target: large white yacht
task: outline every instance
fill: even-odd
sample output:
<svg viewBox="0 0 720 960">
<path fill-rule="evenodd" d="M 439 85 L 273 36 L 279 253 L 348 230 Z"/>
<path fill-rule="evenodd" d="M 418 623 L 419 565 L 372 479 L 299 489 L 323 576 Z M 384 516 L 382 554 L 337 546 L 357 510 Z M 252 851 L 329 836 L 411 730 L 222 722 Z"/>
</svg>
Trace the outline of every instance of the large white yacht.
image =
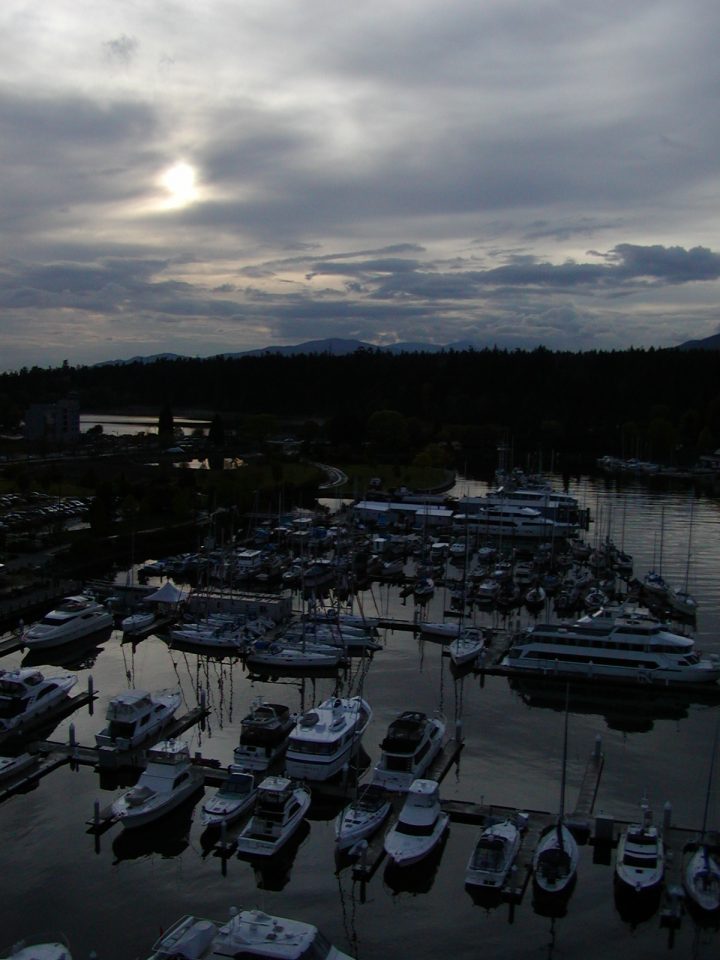
<svg viewBox="0 0 720 960">
<path fill-rule="evenodd" d="M 298 720 L 290 736 L 286 756 L 286 772 L 288 776 L 309 781 L 325 781 L 347 767 L 360 748 L 362 736 L 372 717 L 372 710 L 367 702 L 359 696 L 349 698 L 332 697 L 302 714 Z"/>
<path fill-rule="evenodd" d="M 439 786 L 436 780 L 418 779 L 411 784 L 404 804 L 399 816 L 384 838 L 384 848 L 391 861 L 398 866 L 403 867 L 416 863 L 430 854 L 440 842 L 449 826 L 449 815 L 442 810 L 439 797 Z"/>
<path fill-rule="evenodd" d="M 142 827 L 168 813 L 203 787 L 204 777 L 202 769 L 192 763 L 187 742 L 180 740 L 165 740 L 147 750 L 147 765 L 136 785 L 122 795 L 112 803 L 113 816 L 126 828 Z"/>
<path fill-rule="evenodd" d="M 213 960 L 217 958 L 240 957 L 250 960 L 296 960 L 301 957 L 316 960 L 353 960 L 353 958 L 334 947 L 317 927 L 308 923 L 269 915 L 259 910 L 238 911 L 233 908 L 229 922 L 222 924 L 192 916 L 184 916 L 168 929 L 153 946 L 149 960 Z"/>
<path fill-rule="evenodd" d="M 446 728 L 446 719 L 439 715 L 431 717 L 421 711 L 404 711 L 390 723 L 387 733 L 381 744 L 381 756 L 373 771 L 373 782 L 389 791 L 398 792 L 406 792 L 415 779 L 422 777 L 441 749 Z"/>
<path fill-rule="evenodd" d="M 289 736 L 296 723 L 297 717 L 286 705 L 266 701 L 261 697 L 254 700 L 249 711 L 241 720 L 241 731 L 238 745 L 234 750 L 234 763 L 245 769 L 259 771 L 265 770 L 285 753 Z"/>
<path fill-rule="evenodd" d="M 31 649 L 53 647 L 96 633 L 113 625 L 113 614 L 96 600 L 86 595 L 73 595 L 65 598 L 61 603 L 23 633 L 22 642 Z"/>
<path fill-rule="evenodd" d="M 67 699 L 70 689 L 77 683 L 78 677 L 74 674 L 63 674 L 45 677 L 38 669 L 31 667 L 22 667 L 12 670 L 0 669 L 0 736 L 18 734 L 27 723 L 55 710 Z"/>
<path fill-rule="evenodd" d="M 652 814 L 647 803 L 644 799 L 641 805 L 642 817 L 640 822 L 631 824 L 619 835 L 615 871 L 615 879 L 621 892 L 636 894 L 643 894 L 658 890 L 663 881 L 665 864 L 664 845 L 661 833 L 652 822 Z"/>
<path fill-rule="evenodd" d="M 172 719 L 182 700 L 181 692 L 177 689 L 170 689 L 152 693 L 143 690 L 133 689 L 119 694 L 108 703 L 106 714 L 107 725 L 95 738 L 97 747 L 112 747 L 118 750 L 130 750 L 146 742 L 165 727 Z"/>
<path fill-rule="evenodd" d="M 573 622 L 536 624 L 516 635 L 501 664 L 516 671 L 579 677 L 666 684 L 685 683 L 715 683 L 720 677 L 720 658 L 716 655 L 703 659 L 694 651 L 694 639 L 673 632 L 669 627 L 646 611 L 624 605 L 608 605 Z"/>
</svg>

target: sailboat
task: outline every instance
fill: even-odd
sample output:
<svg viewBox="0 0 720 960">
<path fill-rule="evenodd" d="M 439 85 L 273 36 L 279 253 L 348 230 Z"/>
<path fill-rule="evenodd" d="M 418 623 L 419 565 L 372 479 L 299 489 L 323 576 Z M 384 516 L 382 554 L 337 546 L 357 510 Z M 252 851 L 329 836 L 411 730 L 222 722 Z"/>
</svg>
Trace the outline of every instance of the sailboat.
<svg viewBox="0 0 720 960">
<path fill-rule="evenodd" d="M 668 601 L 671 609 L 682 617 L 694 620 L 697 614 L 697 600 L 689 591 L 689 578 L 691 554 L 693 519 L 693 511 L 694 501 L 691 499 L 690 510 L 687 559 L 686 557 L 685 581 L 683 587 L 670 587 L 668 594 Z"/>
<path fill-rule="evenodd" d="M 711 845 L 707 833 L 707 825 L 716 753 L 720 728 L 720 713 L 717 719 L 712 748 L 701 834 L 698 842 L 687 846 L 685 850 L 686 855 L 683 872 L 683 885 L 690 900 L 705 913 L 716 913 L 720 911 L 720 844 Z"/>
<path fill-rule="evenodd" d="M 566 686 L 563 756 L 559 813 L 556 820 L 543 831 L 534 852 L 532 860 L 534 889 L 536 897 L 541 898 L 549 897 L 555 900 L 563 900 L 570 895 L 575 884 L 579 859 L 579 852 L 576 840 L 564 821 L 564 805 L 567 758 L 569 686 Z"/>
</svg>

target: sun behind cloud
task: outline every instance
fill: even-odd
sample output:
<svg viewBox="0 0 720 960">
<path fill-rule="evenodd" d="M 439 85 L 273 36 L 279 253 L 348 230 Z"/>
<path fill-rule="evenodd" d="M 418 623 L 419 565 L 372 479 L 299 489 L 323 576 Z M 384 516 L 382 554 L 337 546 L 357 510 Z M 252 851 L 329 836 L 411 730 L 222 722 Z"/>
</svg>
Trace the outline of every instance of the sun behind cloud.
<svg viewBox="0 0 720 960">
<path fill-rule="evenodd" d="M 177 161 L 161 174 L 160 183 L 167 193 L 166 206 L 174 208 L 183 207 L 191 203 L 196 199 L 198 194 L 196 169 L 186 161 Z"/>
</svg>

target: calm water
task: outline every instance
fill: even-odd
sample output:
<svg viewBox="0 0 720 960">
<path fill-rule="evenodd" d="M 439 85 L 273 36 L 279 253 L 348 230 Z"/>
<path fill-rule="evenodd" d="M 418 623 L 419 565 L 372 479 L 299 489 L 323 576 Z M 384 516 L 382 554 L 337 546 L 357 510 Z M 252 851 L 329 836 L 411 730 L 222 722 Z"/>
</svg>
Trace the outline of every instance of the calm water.
<svg viewBox="0 0 720 960">
<path fill-rule="evenodd" d="M 718 957 L 720 935 L 714 927 L 699 927 L 688 914 L 672 940 L 658 913 L 634 923 L 620 916 L 613 898 L 612 866 L 593 863 L 593 847 L 582 846 L 579 879 L 565 916 L 554 921 L 534 912 L 530 888 L 512 916 L 506 904 L 490 911 L 475 905 L 464 890 L 464 868 L 478 828 L 454 822 L 436 868 L 418 873 L 399 890 L 380 868 L 364 892 L 347 869 L 336 875 L 333 845 L 333 805 L 314 805 L 306 835 L 280 868 L 270 874 L 235 858 L 223 865 L 204 845 L 198 806 L 136 839 L 114 827 L 97 841 L 86 829 L 96 798 L 104 807 L 121 788 L 102 782 L 92 769 L 62 767 L 35 788 L 0 805 L 4 894 L 0 902 L 0 924 L 7 944 L 36 930 L 61 929 L 69 936 L 76 960 L 96 950 L 101 960 L 123 960 L 146 956 L 158 933 L 186 911 L 223 920 L 232 904 L 319 923 L 338 947 L 363 960 L 528 957 L 597 958 Z M 458 765 L 442 783 L 441 796 L 552 812 L 558 805 L 563 716 L 560 704 L 531 705 L 501 679 L 452 678 L 440 646 L 391 632 L 364 678 L 356 666 L 342 692 L 362 691 L 376 712 L 363 743 L 374 762 L 387 725 L 400 709 L 443 710 L 450 721 L 461 720 L 467 742 Z M 664 803 L 671 802 L 676 825 L 700 827 L 717 708 L 677 696 L 648 703 L 624 695 L 603 701 L 585 696 L 571 703 L 567 803 L 572 808 L 587 759 L 600 735 L 606 760 L 595 809 L 623 820 L 635 818 L 641 796 L 646 795 L 660 819 Z M 588 539 L 610 535 L 634 556 L 636 577 L 655 565 L 673 583 L 688 584 L 701 603 L 696 635 L 701 650 L 720 653 L 720 537 L 720 503 L 699 494 L 692 505 L 688 488 L 651 488 L 638 481 L 621 488 L 585 478 L 569 488 L 590 506 L 596 519 Z M 153 636 L 131 649 L 115 633 L 76 668 L 83 686 L 91 672 L 99 695 L 93 716 L 82 710 L 72 717 L 79 742 L 90 744 L 102 724 L 107 700 L 129 685 L 154 689 L 179 683 L 189 707 L 196 705 L 199 685 L 207 689 L 212 713 L 207 730 L 191 732 L 191 748 L 226 764 L 231 760 L 242 714 L 258 693 L 300 709 L 332 693 L 332 681 L 249 683 L 241 664 L 174 652 Z M 393 588 L 377 588 L 362 597 L 365 611 L 411 616 Z M 54 739 L 67 739 L 70 719 L 52 733 Z M 717 792 L 709 826 L 720 827 Z M 430 615 L 442 616 L 443 598 L 437 594 Z M 483 485 L 464 483 L 459 492 L 484 490 Z M 3 667 L 22 662 L 21 654 L 4 658 Z"/>
</svg>

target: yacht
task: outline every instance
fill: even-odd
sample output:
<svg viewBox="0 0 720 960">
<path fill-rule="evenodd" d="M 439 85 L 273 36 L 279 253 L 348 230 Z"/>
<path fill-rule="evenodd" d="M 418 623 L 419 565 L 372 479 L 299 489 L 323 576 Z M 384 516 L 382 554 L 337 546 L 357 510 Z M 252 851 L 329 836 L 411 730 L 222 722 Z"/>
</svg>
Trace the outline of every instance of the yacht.
<svg viewBox="0 0 720 960">
<path fill-rule="evenodd" d="M 201 822 L 206 827 L 220 827 L 237 821 L 255 802 L 257 791 L 253 774 L 232 764 L 228 767 L 227 778 L 210 798 L 202 803 Z"/>
<path fill-rule="evenodd" d="M 154 693 L 132 688 L 116 696 L 108 703 L 106 714 L 107 726 L 99 733 L 95 735 L 96 746 L 113 748 L 126 751 L 131 750 L 146 742 L 170 723 L 182 700 L 180 689 L 161 691 Z"/>
<path fill-rule="evenodd" d="M 230 957 L 241 957 L 247 960 L 297 960 L 302 957 L 311 960 L 353 960 L 353 958 L 334 947 L 317 927 L 308 923 L 269 915 L 259 910 L 239 911 L 232 908 L 229 922 L 222 924 L 192 916 L 184 916 L 165 931 L 152 947 L 152 953 L 148 960 L 217 960 Z"/>
<path fill-rule="evenodd" d="M 418 862 L 430 854 L 440 842 L 449 826 L 449 815 L 441 810 L 439 795 L 439 786 L 436 780 L 425 779 L 416 779 L 411 785 L 399 816 L 386 835 L 384 841 L 384 848 L 391 861 L 399 867 L 409 866 Z"/>
<path fill-rule="evenodd" d="M 95 633 L 113 626 L 113 614 L 96 600 L 86 595 L 67 596 L 61 603 L 23 633 L 22 641 L 25 646 L 34 649 L 54 647 Z"/>
<path fill-rule="evenodd" d="M 331 697 L 300 716 L 290 736 L 286 757 L 286 772 L 289 777 L 318 782 L 327 780 L 347 767 L 359 750 L 362 737 L 372 717 L 372 710 L 367 702 L 359 696 L 349 698 Z"/>
<path fill-rule="evenodd" d="M 714 654 L 703 660 L 694 650 L 694 641 L 689 637 L 672 632 L 668 626 L 643 609 L 609 604 L 590 615 L 584 616 L 574 622 L 548 623 L 531 626 L 515 636 L 502 665 L 519 672 L 664 684 L 699 683 L 715 683 L 720 677 L 720 657 Z"/>
<path fill-rule="evenodd" d="M 235 764 L 247 770 L 263 771 L 285 754 L 289 736 L 296 723 L 297 717 L 286 705 L 268 702 L 261 697 L 254 700 L 248 713 L 242 718 L 239 743 L 233 754 Z"/>
<path fill-rule="evenodd" d="M 404 711 L 390 723 L 387 733 L 380 745 L 382 754 L 373 771 L 373 782 L 388 791 L 406 792 L 414 780 L 423 776 L 434 759 L 441 750 L 446 729 L 446 719 L 439 715 L 428 717 L 425 713 L 417 711 Z"/>
<path fill-rule="evenodd" d="M 375 783 L 367 783 L 360 787 L 356 797 L 338 815 L 335 822 L 336 849 L 340 851 L 347 850 L 360 841 L 373 835 L 385 821 L 389 814 L 392 806 L 389 794 L 380 786 Z"/>
<path fill-rule="evenodd" d="M 620 835 L 617 846 L 615 877 L 619 891 L 640 895 L 657 891 L 662 883 L 664 876 L 664 844 L 659 830 L 652 822 L 652 814 L 644 799 L 641 805 L 642 817 L 641 822 L 630 824 Z"/>
<path fill-rule="evenodd" d="M 577 525 L 553 520 L 542 515 L 540 511 L 532 507 L 505 503 L 488 503 L 470 513 L 456 514 L 454 520 L 458 525 L 477 532 L 486 537 L 500 537 L 512 539 L 541 539 L 551 541 L 555 539 L 572 536 L 577 533 Z"/>
<path fill-rule="evenodd" d="M 473 662 L 485 651 L 485 636 L 481 628 L 470 625 L 465 625 L 460 628 L 458 635 L 450 644 L 448 649 L 452 662 L 458 666 Z"/>
<path fill-rule="evenodd" d="M 505 886 L 520 848 L 522 837 L 521 828 L 515 818 L 507 818 L 501 821 L 491 823 L 482 830 L 474 845 L 466 867 L 465 880 L 466 885 L 492 889 L 500 889 Z"/>
<path fill-rule="evenodd" d="M 246 665 L 253 670 L 267 671 L 294 670 L 304 671 L 321 670 L 336 670 L 345 659 L 344 653 L 341 648 L 325 643 L 293 642 L 281 642 L 258 639 L 251 645 L 245 658 Z"/>
<path fill-rule="evenodd" d="M 28 721 L 35 721 L 43 715 L 54 711 L 68 699 L 68 694 L 79 678 L 74 674 L 62 674 L 45 677 L 40 670 L 33 667 L 21 667 L 13 670 L 0 669 L 0 736 L 7 735 L 20 734 Z"/>
<path fill-rule="evenodd" d="M 181 803 L 203 788 L 204 780 L 203 771 L 192 763 L 187 742 L 180 740 L 164 740 L 147 750 L 147 765 L 136 785 L 122 795 L 112 803 L 112 812 L 115 820 L 120 822 L 125 829 L 143 826 L 159 818 L 174 809 Z"/>
<path fill-rule="evenodd" d="M 286 844 L 299 828 L 310 805 L 311 797 L 310 791 L 304 786 L 296 784 L 286 777 L 269 776 L 265 778 L 259 785 L 252 817 L 237 838 L 237 848 L 239 853 L 249 856 L 270 856 L 276 853 Z"/>
</svg>

